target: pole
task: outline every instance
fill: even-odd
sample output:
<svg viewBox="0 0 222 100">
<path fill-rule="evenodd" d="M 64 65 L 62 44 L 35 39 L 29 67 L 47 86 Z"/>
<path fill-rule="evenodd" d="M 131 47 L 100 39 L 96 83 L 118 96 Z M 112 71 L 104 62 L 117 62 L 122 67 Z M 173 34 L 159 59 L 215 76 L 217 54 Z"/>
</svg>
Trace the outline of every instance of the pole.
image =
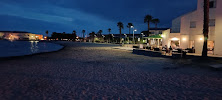
<svg viewBox="0 0 222 100">
<path fill-rule="evenodd" d="M 133 28 L 133 44 L 135 44 L 134 33 L 135 32 Z"/>
</svg>

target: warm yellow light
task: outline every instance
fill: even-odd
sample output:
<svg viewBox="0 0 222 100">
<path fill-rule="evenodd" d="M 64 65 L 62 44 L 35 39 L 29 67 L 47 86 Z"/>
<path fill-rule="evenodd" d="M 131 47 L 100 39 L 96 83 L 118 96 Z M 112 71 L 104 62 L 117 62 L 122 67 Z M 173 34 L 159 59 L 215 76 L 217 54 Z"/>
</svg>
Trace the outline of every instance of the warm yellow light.
<svg viewBox="0 0 222 100">
<path fill-rule="evenodd" d="M 186 38 L 181 39 L 184 41 L 186 41 Z"/>
<path fill-rule="evenodd" d="M 171 40 L 175 41 L 180 39 L 176 38 L 172 38 Z"/>
<path fill-rule="evenodd" d="M 162 39 L 164 36 L 165 35 L 161 35 Z"/>
<path fill-rule="evenodd" d="M 200 40 L 203 40 L 203 38 L 200 38 Z"/>
</svg>

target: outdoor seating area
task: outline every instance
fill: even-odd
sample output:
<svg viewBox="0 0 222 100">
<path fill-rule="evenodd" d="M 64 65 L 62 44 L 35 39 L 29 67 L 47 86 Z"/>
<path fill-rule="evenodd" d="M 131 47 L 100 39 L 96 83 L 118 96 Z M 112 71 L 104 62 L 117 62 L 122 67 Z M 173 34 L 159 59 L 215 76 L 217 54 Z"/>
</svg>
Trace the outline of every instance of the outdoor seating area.
<svg viewBox="0 0 222 100">
<path fill-rule="evenodd" d="M 158 48 L 159 47 L 144 46 L 143 49 L 140 49 L 139 46 L 133 46 L 134 50 L 133 48 L 133 53 L 136 54 L 148 56 L 157 57 L 169 57 L 177 59 L 178 58 L 185 58 L 187 57 L 187 53 L 195 53 L 195 49 L 194 48 L 180 49 L 181 48 L 176 49 L 172 49 L 172 50 L 160 47 Z"/>
</svg>

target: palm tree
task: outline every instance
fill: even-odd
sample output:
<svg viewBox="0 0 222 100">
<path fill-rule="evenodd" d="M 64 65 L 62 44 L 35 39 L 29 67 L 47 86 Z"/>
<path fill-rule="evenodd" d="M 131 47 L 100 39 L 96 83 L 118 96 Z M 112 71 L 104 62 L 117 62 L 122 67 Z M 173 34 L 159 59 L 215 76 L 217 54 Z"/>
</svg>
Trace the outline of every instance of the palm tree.
<svg viewBox="0 0 222 100">
<path fill-rule="evenodd" d="M 124 27 L 122 22 L 118 22 L 117 25 L 119 27 L 120 37 L 120 43 L 122 43 L 122 34 L 121 36 L 122 33 L 121 32 Z"/>
<path fill-rule="evenodd" d="M 76 34 L 76 32 L 77 31 L 73 30 L 72 34 Z"/>
<path fill-rule="evenodd" d="M 85 34 L 84 36 L 85 30 L 82 30 L 83 35 L 83 39 L 85 39 Z"/>
<path fill-rule="evenodd" d="M 94 40 L 95 36 L 95 32 L 93 30 L 93 32 L 89 34 L 92 39 L 93 37 L 93 41 L 91 42 L 94 42 L 95 38 Z"/>
<path fill-rule="evenodd" d="M 76 31 L 74 29 L 72 33 L 73 34 L 76 36 L 74 38 L 78 37 L 77 36 Z"/>
<path fill-rule="evenodd" d="M 111 39 L 110 40 L 111 37 L 110 36 L 111 28 L 108 29 L 109 35 L 108 34 L 109 38 L 109 43 Z"/>
<path fill-rule="evenodd" d="M 102 35 L 102 32 L 104 31 L 100 30 L 96 33 L 98 33 L 98 35 Z"/>
<path fill-rule="evenodd" d="M 153 19 L 152 22 L 153 23 L 155 24 L 155 28 L 157 28 L 157 24 L 160 23 L 160 20 L 156 18 L 157 19 Z"/>
<path fill-rule="evenodd" d="M 144 18 L 144 23 L 147 23 L 148 25 L 148 35 L 149 37 L 150 24 L 151 20 L 152 22 L 153 17 L 150 15 L 146 15 Z"/>
<path fill-rule="evenodd" d="M 111 28 L 108 29 L 109 35 L 111 31 Z"/>
<path fill-rule="evenodd" d="M 46 32 L 45 32 L 47 36 L 47 40 L 48 39 L 48 35 L 49 31 L 47 29 Z"/>
<path fill-rule="evenodd" d="M 127 28 L 129 28 L 129 30 L 128 41 L 129 43 L 130 37 L 131 28 L 134 26 L 132 23 L 128 23 Z"/>
<path fill-rule="evenodd" d="M 209 27 L 209 0 L 204 0 L 204 22 L 203 29 L 204 41 L 202 53 L 202 57 L 207 57 L 208 56 L 207 53 L 208 55 L 207 44 L 208 39 Z"/>
</svg>

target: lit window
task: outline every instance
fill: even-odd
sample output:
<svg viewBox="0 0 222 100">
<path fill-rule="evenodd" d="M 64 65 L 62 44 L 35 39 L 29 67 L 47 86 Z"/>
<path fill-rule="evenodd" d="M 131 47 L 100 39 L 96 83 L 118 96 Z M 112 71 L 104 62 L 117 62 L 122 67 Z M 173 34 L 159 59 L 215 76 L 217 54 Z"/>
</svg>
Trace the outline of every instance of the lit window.
<svg viewBox="0 0 222 100">
<path fill-rule="evenodd" d="M 215 19 L 210 19 L 209 22 L 209 26 L 215 26 Z"/>
<path fill-rule="evenodd" d="M 190 24 L 190 28 L 196 28 L 196 21 L 191 21 Z"/>
</svg>

